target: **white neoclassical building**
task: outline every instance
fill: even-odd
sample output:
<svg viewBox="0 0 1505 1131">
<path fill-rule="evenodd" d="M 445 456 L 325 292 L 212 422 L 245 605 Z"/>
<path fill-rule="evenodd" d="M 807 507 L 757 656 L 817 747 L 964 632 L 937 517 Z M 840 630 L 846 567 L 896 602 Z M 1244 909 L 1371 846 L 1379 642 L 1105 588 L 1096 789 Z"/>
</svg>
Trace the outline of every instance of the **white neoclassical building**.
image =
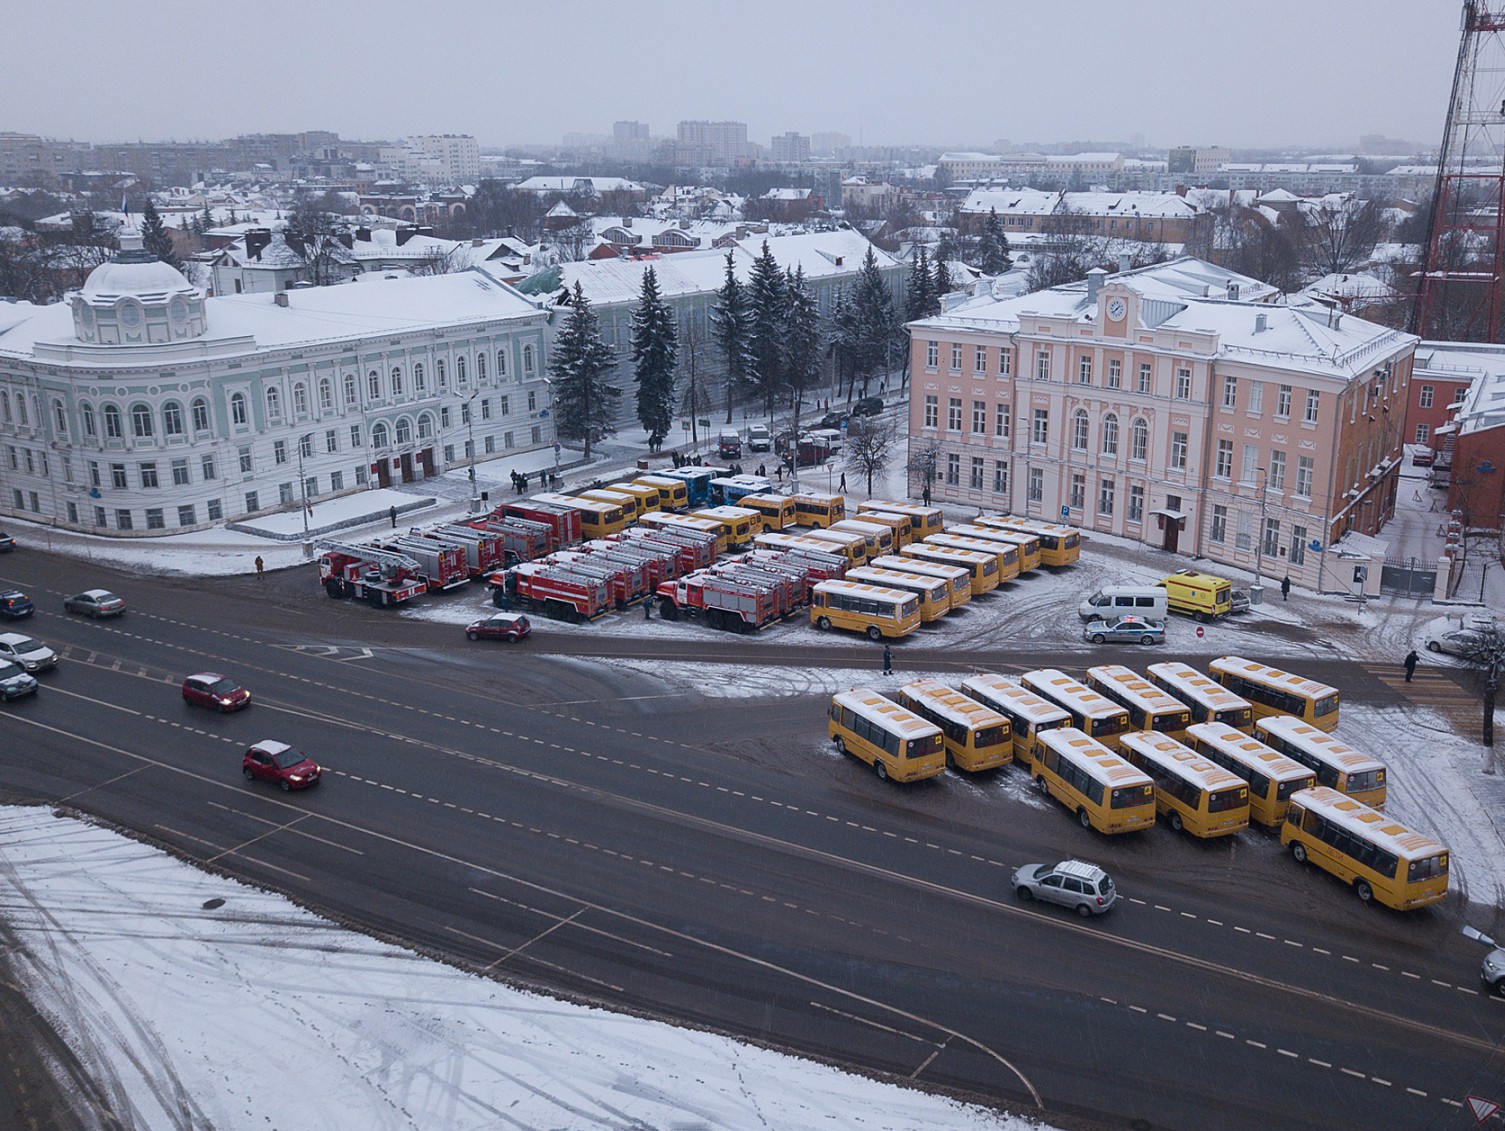
<svg viewBox="0 0 1505 1131">
<path fill-rule="evenodd" d="M 180 273 L 138 249 L 126 249 L 92 273 L 82 290 L 53 306 L 0 302 L 0 513 L 113 536 L 155 535 L 207 526 L 370 487 L 415 481 L 474 460 L 478 462 L 554 442 L 545 374 L 546 310 L 480 268 L 448 275 L 209 298 Z"/>
</svg>

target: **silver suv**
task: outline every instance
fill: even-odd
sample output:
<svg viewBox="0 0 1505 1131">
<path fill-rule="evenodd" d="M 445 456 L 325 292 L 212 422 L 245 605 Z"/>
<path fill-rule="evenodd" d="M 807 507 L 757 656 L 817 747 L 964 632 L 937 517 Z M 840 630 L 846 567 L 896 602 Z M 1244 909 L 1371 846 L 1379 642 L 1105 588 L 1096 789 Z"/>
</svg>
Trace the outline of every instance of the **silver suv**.
<svg viewBox="0 0 1505 1131">
<path fill-rule="evenodd" d="M 1075 860 L 1067 860 L 1056 864 L 1031 864 L 1020 867 L 1013 874 L 1011 882 L 1019 898 L 1025 901 L 1036 899 L 1072 907 L 1084 918 L 1107 912 L 1117 900 L 1115 884 L 1105 871 L 1092 864 Z"/>
</svg>

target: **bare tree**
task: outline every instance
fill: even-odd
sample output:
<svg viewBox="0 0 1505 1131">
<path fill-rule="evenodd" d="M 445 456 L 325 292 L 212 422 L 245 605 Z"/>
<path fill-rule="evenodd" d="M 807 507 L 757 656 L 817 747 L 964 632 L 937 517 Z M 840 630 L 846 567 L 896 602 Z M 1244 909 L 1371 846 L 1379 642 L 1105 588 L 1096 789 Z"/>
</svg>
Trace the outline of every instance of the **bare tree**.
<svg viewBox="0 0 1505 1131">
<path fill-rule="evenodd" d="M 940 451 L 938 443 L 932 440 L 910 448 L 908 466 L 909 482 L 912 495 L 926 491 L 935 480 Z"/>
<path fill-rule="evenodd" d="M 454 273 L 465 270 L 473 265 L 469 249 L 463 246 L 457 246 L 446 249 L 435 245 L 423 257 L 408 268 L 413 276 L 427 277 Z"/>
<path fill-rule="evenodd" d="M 875 416 L 851 418 L 843 447 L 843 457 L 846 468 L 865 476 L 867 495 L 872 496 L 874 478 L 887 470 L 897 452 L 898 436 L 894 423 Z"/>
<path fill-rule="evenodd" d="M 1377 200 L 1358 201 L 1351 198 L 1336 200 L 1328 198 L 1319 207 L 1304 214 L 1306 224 L 1297 231 L 1302 264 L 1312 279 L 1354 271 L 1366 262 L 1387 230 L 1383 205 Z"/>
<path fill-rule="evenodd" d="M 324 209 L 322 198 L 306 194 L 299 198 L 287 217 L 283 237 L 289 249 L 302 261 L 310 282 L 321 286 L 336 282 L 338 269 L 351 259 L 339 236 L 338 216 Z"/>
</svg>

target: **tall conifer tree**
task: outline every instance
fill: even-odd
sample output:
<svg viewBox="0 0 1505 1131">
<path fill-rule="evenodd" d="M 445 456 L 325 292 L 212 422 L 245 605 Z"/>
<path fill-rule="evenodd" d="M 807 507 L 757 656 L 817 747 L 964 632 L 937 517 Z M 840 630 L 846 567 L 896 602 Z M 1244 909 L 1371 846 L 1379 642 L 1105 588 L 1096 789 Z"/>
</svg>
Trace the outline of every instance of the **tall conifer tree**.
<svg viewBox="0 0 1505 1131">
<path fill-rule="evenodd" d="M 640 302 L 634 314 L 631 333 L 635 376 L 637 417 L 649 435 L 649 451 L 657 450 L 671 430 L 675 403 L 676 370 L 678 350 L 678 334 L 673 312 L 662 298 L 654 269 L 650 265 L 644 273 Z"/>
<path fill-rule="evenodd" d="M 556 432 L 561 438 L 583 440 L 585 457 L 590 458 L 592 442 L 615 432 L 611 403 L 622 391 L 608 382 L 609 371 L 616 361 L 615 353 L 602 339 L 598 319 L 584 295 L 581 283 L 577 281 L 571 300 L 570 314 L 556 339 L 549 367 L 554 384 L 554 416 Z"/>
</svg>

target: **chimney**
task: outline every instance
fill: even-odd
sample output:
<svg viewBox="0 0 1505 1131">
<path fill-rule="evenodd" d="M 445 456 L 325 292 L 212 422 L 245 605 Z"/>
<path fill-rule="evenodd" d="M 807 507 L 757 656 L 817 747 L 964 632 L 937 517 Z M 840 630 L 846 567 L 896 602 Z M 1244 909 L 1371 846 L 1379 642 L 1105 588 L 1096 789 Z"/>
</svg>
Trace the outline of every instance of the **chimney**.
<svg viewBox="0 0 1505 1131">
<path fill-rule="evenodd" d="M 353 248 L 353 236 L 348 232 L 339 232 L 336 237 L 340 243 L 348 249 Z"/>
<path fill-rule="evenodd" d="M 1240 296 L 1240 283 L 1230 281 L 1227 285 L 1227 298 L 1232 301 L 1237 301 Z"/>
<path fill-rule="evenodd" d="M 287 308 L 289 305 L 289 295 L 285 292 L 276 292 L 274 295 L 274 302 L 277 307 Z"/>
<path fill-rule="evenodd" d="M 622 226 L 625 228 L 630 230 L 632 227 L 632 217 L 628 216 L 624 216 L 622 220 Z"/>
<path fill-rule="evenodd" d="M 680 219 L 678 222 L 678 228 L 683 231 L 688 229 L 691 225 L 691 221 L 687 219 Z"/>
<path fill-rule="evenodd" d="M 1102 282 L 1108 275 L 1107 271 L 1101 268 L 1095 267 L 1087 272 L 1087 299 L 1089 303 L 1096 303 Z"/>
<path fill-rule="evenodd" d="M 245 231 L 245 245 L 248 258 L 259 259 L 262 253 L 271 242 L 271 233 L 269 229 L 263 228 L 256 228 Z"/>
<path fill-rule="evenodd" d="M 1128 273 L 1131 269 L 1131 257 L 1129 253 L 1120 253 L 1118 260 L 1118 274 Z"/>
<path fill-rule="evenodd" d="M 365 242 L 371 242 L 372 238 L 372 230 L 368 227 L 362 227 L 356 228 L 355 239 Z"/>
<path fill-rule="evenodd" d="M 395 233 L 395 240 L 396 246 L 401 247 L 416 234 L 418 233 L 417 227 L 410 225 L 405 225 L 397 229 Z"/>
<path fill-rule="evenodd" d="M 1254 334 L 1265 332 L 1268 326 L 1267 316 L 1264 312 L 1255 314 L 1254 329 Z"/>
<path fill-rule="evenodd" d="M 471 247 L 480 247 L 484 245 L 484 239 L 477 237 L 473 237 L 471 243 Z"/>
</svg>

